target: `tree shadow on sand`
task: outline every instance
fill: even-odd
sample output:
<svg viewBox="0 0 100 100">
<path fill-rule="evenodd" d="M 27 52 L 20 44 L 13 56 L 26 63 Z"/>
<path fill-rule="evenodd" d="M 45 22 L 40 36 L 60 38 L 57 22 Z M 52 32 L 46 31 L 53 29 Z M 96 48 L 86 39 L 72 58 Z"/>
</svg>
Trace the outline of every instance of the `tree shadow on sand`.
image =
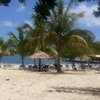
<svg viewBox="0 0 100 100">
<path fill-rule="evenodd" d="M 89 74 L 90 75 L 92 73 L 87 73 L 89 72 L 85 73 L 82 71 L 65 71 L 61 73 L 57 73 L 55 70 L 55 72 L 51 71 L 46 71 L 48 72 L 44 72 L 40 73 L 44 75 L 45 74 L 58 75 L 65 75 L 63 74 L 70 75 L 88 75 Z"/>
<path fill-rule="evenodd" d="M 87 88 L 73 87 L 50 87 L 53 89 L 47 91 L 50 92 L 55 92 L 62 93 L 60 92 L 69 93 L 74 93 L 78 94 L 87 95 L 100 96 L 100 88 L 87 87 Z"/>
</svg>

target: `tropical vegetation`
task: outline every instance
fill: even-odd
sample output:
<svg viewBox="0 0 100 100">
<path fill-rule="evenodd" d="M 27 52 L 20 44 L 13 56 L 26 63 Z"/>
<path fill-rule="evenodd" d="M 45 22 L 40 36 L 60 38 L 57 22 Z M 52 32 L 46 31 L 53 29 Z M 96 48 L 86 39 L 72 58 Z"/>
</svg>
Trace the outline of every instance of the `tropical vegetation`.
<svg viewBox="0 0 100 100">
<path fill-rule="evenodd" d="M 21 56 L 22 66 L 24 67 L 25 66 L 24 63 L 24 59 L 28 54 L 29 48 L 27 47 L 29 47 L 28 43 L 28 39 L 27 34 L 26 34 L 24 29 L 22 27 L 18 27 L 17 30 L 18 34 L 16 36 L 14 33 L 10 32 L 8 33 L 9 37 L 8 43 L 9 47 L 9 51 L 10 50 L 12 54 L 19 54 Z"/>
<path fill-rule="evenodd" d="M 1 64 L 2 57 L 5 55 L 10 55 L 10 51 L 8 49 L 8 45 L 7 47 L 8 44 L 6 40 L 5 42 L 1 36 L 0 38 L 0 62 Z"/>
<path fill-rule="evenodd" d="M 36 50 L 44 50 L 44 51 L 49 53 L 55 60 L 56 62 L 56 66 L 57 72 L 61 72 L 60 61 L 61 57 L 63 57 L 66 53 L 67 55 L 71 53 L 74 57 L 79 56 L 83 56 L 84 54 L 88 54 L 90 51 L 90 43 L 91 45 L 94 39 L 94 35 L 90 31 L 84 30 L 79 29 L 79 30 L 74 28 L 75 23 L 79 20 L 78 19 L 82 17 L 83 15 L 83 13 L 76 14 L 69 11 L 69 7 L 68 9 L 64 9 L 64 6 L 62 1 L 59 1 L 58 6 L 51 10 L 51 14 L 47 20 L 42 20 L 38 18 L 40 17 L 34 16 L 33 15 L 33 19 L 35 19 L 35 28 L 33 29 L 28 25 L 26 24 L 24 25 L 26 29 L 27 27 L 28 29 L 27 33 L 30 34 L 31 38 L 30 36 L 31 43 L 37 42 Z M 75 49 L 75 51 L 73 51 L 72 50 L 73 47 Z M 89 46 L 88 44 L 89 42 Z M 71 52 L 69 52 L 70 50 Z M 76 53 L 78 54 L 75 54 Z"/>
<path fill-rule="evenodd" d="M 84 16 L 83 12 L 77 14 L 70 12 L 70 9 L 69 9 L 71 1 L 69 4 L 65 9 L 63 2 L 60 0 L 56 6 L 56 7 L 53 8 L 53 6 L 50 8 L 47 9 L 52 9 L 47 13 L 48 17 L 42 15 L 42 16 L 38 13 L 39 7 L 38 9 L 39 4 L 37 4 L 36 9 L 37 7 L 36 12 L 32 17 L 34 25 L 34 27 L 30 26 L 29 24 L 25 24 L 20 27 L 17 28 L 17 34 L 10 32 L 8 33 L 9 37 L 9 39 L 7 43 L 8 44 L 7 48 L 11 53 L 12 54 L 19 54 L 21 57 L 22 65 L 24 68 L 24 59 L 25 57 L 30 55 L 37 51 L 44 51 L 46 52 L 55 60 L 57 72 L 62 72 L 60 62 L 61 59 L 65 57 L 71 58 L 73 61 L 75 58 L 76 57 L 81 57 L 85 55 L 88 55 L 93 54 L 97 47 L 98 49 L 98 43 L 95 42 L 94 44 L 95 37 L 93 33 L 87 30 L 77 29 L 75 27 L 76 24 L 79 19 Z M 0 39 L 0 48 L 0 53 L 3 55 L 1 56 L 5 55 L 3 54 L 1 52 L 3 49 L 3 53 L 4 53 L 4 49 L 1 48 L 6 47 L 1 45 L 4 44 L 2 39 Z M 54 2 L 54 6 L 55 4 L 57 2 Z M 98 52 L 97 50 L 96 52 Z"/>
</svg>

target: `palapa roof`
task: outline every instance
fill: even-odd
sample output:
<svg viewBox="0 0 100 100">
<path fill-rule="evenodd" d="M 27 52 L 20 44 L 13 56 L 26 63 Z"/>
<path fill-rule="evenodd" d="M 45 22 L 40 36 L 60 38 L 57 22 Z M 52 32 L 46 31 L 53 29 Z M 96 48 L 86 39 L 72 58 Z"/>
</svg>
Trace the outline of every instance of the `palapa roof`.
<svg viewBox="0 0 100 100">
<path fill-rule="evenodd" d="M 47 53 L 40 51 L 36 53 L 35 53 L 28 57 L 33 58 L 50 58 L 50 57 Z"/>
</svg>

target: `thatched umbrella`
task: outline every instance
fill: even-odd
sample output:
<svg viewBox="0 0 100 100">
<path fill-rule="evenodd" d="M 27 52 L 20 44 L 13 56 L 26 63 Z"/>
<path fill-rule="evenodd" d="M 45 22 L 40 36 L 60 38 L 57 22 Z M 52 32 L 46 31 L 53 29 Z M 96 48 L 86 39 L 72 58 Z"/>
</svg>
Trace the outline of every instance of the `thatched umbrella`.
<svg viewBox="0 0 100 100">
<path fill-rule="evenodd" d="M 40 51 L 36 53 L 35 53 L 30 56 L 30 58 L 41 58 L 39 59 L 46 58 L 50 58 L 50 57 L 47 53 Z"/>
<path fill-rule="evenodd" d="M 88 61 L 92 59 L 88 56 L 83 56 L 83 58 L 82 56 L 83 60 Z"/>
<path fill-rule="evenodd" d="M 50 57 L 47 53 L 40 51 L 36 53 L 35 53 L 28 57 L 33 58 L 31 59 L 38 58 L 39 60 L 39 70 L 41 70 L 41 59 L 50 58 Z"/>
</svg>

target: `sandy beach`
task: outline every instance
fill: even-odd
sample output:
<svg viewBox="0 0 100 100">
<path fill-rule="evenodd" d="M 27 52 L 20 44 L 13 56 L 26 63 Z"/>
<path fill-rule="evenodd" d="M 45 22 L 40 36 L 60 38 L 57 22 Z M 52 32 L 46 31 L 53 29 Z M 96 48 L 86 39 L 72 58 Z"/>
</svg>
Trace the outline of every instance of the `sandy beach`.
<svg viewBox="0 0 100 100">
<path fill-rule="evenodd" d="M 32 72 L 23 70 L 11 69 L 5 69 L 1 68 L 0 71 L 0 100 L 52 100 L 50 99 L 57 100 L 100 100 L 100 74 L 95 74 L 94 71 L 87 71 L 85 75 L 83 72 L 84 71 L 76 71 L 78 72 L 72 71 L 67 71 L 63 74 L 58 74 L 50 72 Z"/>
</svg>

